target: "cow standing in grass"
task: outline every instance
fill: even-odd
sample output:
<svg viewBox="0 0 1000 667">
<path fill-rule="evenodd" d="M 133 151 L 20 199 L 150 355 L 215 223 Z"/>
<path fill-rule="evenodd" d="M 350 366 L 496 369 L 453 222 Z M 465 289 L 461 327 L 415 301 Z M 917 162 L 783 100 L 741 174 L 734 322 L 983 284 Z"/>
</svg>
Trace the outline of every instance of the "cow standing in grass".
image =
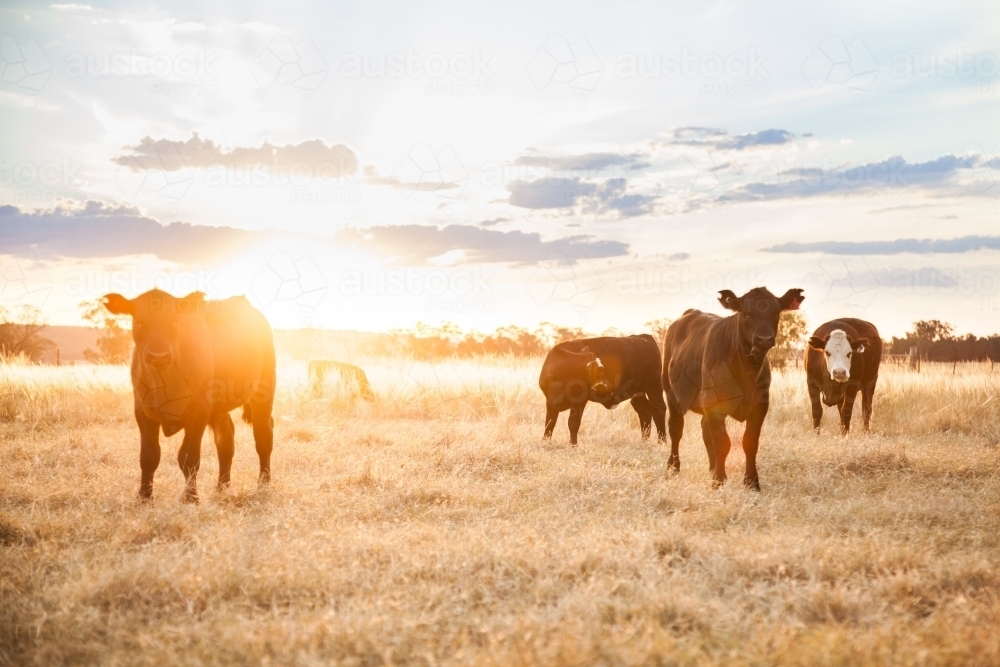
<svg viewBox="0 0 1000 667">
<path fill-rule="evenodd" d="M 811 405 L 814 428 L 819 431 L 824 406 L 837 406 L 841 421 L 841 433 L 848 434 L 856 398 L 861 391 L 864 430 L 869 431 L 874 395 L 882 353 L 882 341 L 876 327 L 868 321 L 851 318 L 840 318 L 821 325 L 810 338 L 805 353 L 804 363 Z"/>
<path fill-rule="evenodd" d="M 797 309 L 804 298 L 801 289 L 790 289 L 779 299 L 763 287 L 757 287 L 739 298 L 730 290 L 720 291 L 720 303 L 734 314 L 724 318 L 692 309 L 670 325 L 664 337 L 664 356 L 662 383 L 669 412 L 669 431 L 672 449 L 667 465 L 676 471 L 680 468 L 679 445 L 684 425 L 684 414 L 690 410 L 702 415 L 701 430 L 715 484 L 720 485 L 726 481 L 726 461 L 731 445 L 725 422 L 727 416 L 746 423 L 742 444 L 746 457 L 745 484 L 752 489 L 760 490 L 756 458 L 762 425 L 768 409 L 771 376 L 766 354 L 774 346 L 781 311 Z"/>
<path fill-rule="evenodd" d="M 540 374 L 539 386 L 546 398 L 546 412 L 544 438 L 550 438 L 555 428 L 559 413 L 566 410 L 570 411 L 568 423 L 571 444 L 576 444 L 583 413 L 588 402 L 598 403 L 611 410 L 628 399 L 639 416 L 642 439 L 647 439 L 651 432 L 651 424 L 655 422 L 659 441 L 665 441 L 665 406 L 659 379 L 661 359 L 655 339 L 647 334 L 622 337 L 602 337 L 576 340 L 557 344 L 547 355 Z"/>
<path fill-rule="evenodd" d="M 199 291 L 180 299 L 155 288 L 131 300 L 115 293 L 104 296 L 104 304 L 111 313 L 131 316 L 134 347 L 131 370 L 136 420 L 140 431 L 141 498 L 151 499 L 154 475 L 160 460 L 159 430 L 169 437 L 181 430 L 185 431 L 177 459 L 186 482 L 183 500 L 194 502 L 198 500 L 196 477 L 200 465 L 201 443 L 205 428 L 212 427 L 219 460 L 219 489 L 228 485 L 234 450 L 234 425 L 229 412 L 243 405 L 243 419 L 252 425 L 260 466 L 259 482 L 270 481 L 270 459 L 273 443 L 273 406 L 276 366 L 272 331 L 265 317 L 243 297 L 207 302 Z"/>
</svg>

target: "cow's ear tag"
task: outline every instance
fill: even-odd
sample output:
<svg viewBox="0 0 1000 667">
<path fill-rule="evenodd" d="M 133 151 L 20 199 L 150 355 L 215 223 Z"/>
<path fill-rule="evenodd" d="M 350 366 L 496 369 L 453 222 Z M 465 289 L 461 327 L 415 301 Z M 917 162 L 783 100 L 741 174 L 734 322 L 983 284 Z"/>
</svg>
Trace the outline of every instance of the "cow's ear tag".
<svg viewBox="0 0 1000 667">
<path fill-rule="evenodd" d="M 862 345 L 858 347 L 857 351 L 858 353 L 862 353 L 865 351 L 865 347 Z"/>
</svg>

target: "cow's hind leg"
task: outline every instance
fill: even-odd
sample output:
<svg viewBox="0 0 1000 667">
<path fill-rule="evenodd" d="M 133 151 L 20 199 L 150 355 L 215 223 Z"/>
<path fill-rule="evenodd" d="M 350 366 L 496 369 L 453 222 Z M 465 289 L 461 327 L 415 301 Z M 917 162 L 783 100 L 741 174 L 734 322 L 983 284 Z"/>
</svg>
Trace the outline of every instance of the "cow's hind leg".
<svg viewBox="0 0 1000 667">
<path fill-rule="evenodd" d="M 877 381 L 877 377 L 871 380 L 864 388 L 862 392 L 862 404 L 864 429 L 867 433 L 870 429 L 870 423 L 873 410 L 873 397 Z"/>
<path fill-rule="evenodd" d="M 671 453 L 668 459 L 667 466 L 678 473 L 680 468 L 679 449 L 679 444 L 683 434 L 684 424 L 684 412 L 673 397 L 668 392 L 667 397 L 667 406 L 669 413 L 667 427 L 671 443 Z"/>
<path fill-rule="evenodd" d="M 198 502 L 197 483 L 197 474 L 200 467 L 201 443 L 207 424 L 203 422 L 185 427 L 182 444 L 178 452 L 178 464 L 185 478 L 185 489 L 182 499 L 186 502 Z"/>
<path fill-rule="evenodd" d="M 550 402 L 546 401 L 546 413 L 543 439 L 550 439 L 556 426 L 559 414 L 558 408 Z"/>
<path fill-rule="evenodd" d="M 710 466 L 713 473 L 714 485 L 718 487 L 724 484 L 727 480 L 726 469 L 726 460 L 731 447 L 731 441 L 725 426 L 725 415 L 710 414 L 703 415 L 702 422 L 702 429 L 706 447 L 709 452 Z"/>
<path fill-rule="evenodd" d="M 652 415 L 652 419 L 656 427 L 657 433 L 657 439 L 659 443 L 665 442 L 667 433 L 665 424 L 666 416 L 666 404 L 664 401 L 662 391 L 656 391 L 655 393 L 647 394 L 647 398 Z"/>
<path fill-rule="evenodd" d="M 221 491 L 229 485 L 232 462 L 235 448 L 235 428 L 231 417 L 227 412 L 219 415 L 212 427 L 219 463 L 219 475 L 217 488 Z"/>
<path fill-rule="evenodd" d="M 652 417 L 652 412 L 645 394 L 639 394 L 631 399 L 630 403 L 638 415 L 640 423 L 641 439 L 644 441 L 648 439 L 651 433 Z"/>
<path fill-rule="evenodd" d="M 273 448 L 273 419 L 271 413 L 272 405 L 268 402 L 262 404 L 252 403 L 252 426 L 256 450 L 259 458 L 260 466 L 259 483 L 270 483 L 271 475 L 270 459 Z"/>
</svg>

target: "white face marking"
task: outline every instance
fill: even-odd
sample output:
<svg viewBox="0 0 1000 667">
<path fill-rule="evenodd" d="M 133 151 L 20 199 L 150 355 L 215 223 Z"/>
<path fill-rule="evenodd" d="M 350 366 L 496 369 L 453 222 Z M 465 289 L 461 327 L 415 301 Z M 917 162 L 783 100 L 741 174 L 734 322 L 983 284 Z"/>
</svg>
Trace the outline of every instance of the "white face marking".
<svg viewBox="0 0 1000 667">
<path fill-rule="evenodd" d="M 845 382 L 849 380 L 852 355 L 853 350 L 845 332 L 841 330 L 836 330 L 831 333 L 825 347 L 825 352 L 827 364 L 831 379 L 840 382 Z"/>
</svg>

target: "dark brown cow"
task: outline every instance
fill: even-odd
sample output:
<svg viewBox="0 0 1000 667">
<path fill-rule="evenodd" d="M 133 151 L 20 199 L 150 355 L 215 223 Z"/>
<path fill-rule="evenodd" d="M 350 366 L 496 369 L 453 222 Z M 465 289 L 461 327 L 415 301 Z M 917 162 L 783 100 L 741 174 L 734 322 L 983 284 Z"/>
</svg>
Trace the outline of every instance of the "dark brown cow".
<svg viewBox="0 0 1000 667">
<path fill-rule="evenodd" d="M 260 483 L 270 481 L 270 459 L 273 443 L 272 411 L 275 385 L 275 353 L 272 330 L 265 317 L 243 297 L 207 302 L 199 291 L 180 298 L 155 289 L 130 300 L 118 294 L 105 295 L 104 302 L 109 312 L 132 316 L 134 347 L 131 368 L 136 420 L 140 431 L 141 447 L 140 456 L 141 478 L 139 497 L 152 497 L 153 477 L 160 460 L 159 430 L 169 437 L 183 429 L 184 435 L 177 459 L 186 481 L 184 500 L 198 501 L 196 478 L 200 464 L 201 442 L 206 427 L 212 427 L 219 459 L 219 488 L 228 485 L 234 450 L 234 424 L 228 412 L 243 405 L 243 419 L 252 424 L 255 443 L 260 463 Z"/>
<path fill-rule="evenodd" d="M 746 424 L 742 444 L 746 457 L 745 485 L 759 491 L 760 487 L 756 461 L 761 428 L 769 406 L 769 389 L 771 376 L 766 354 L 774 345 L 781 311 L 797 309 L 804 298 L 801 289 L 790 289 L 779 299 L 763 287 L 757 287 L 739 298 L 730 290 L 721 290 L 719 302 L 735 314 L 725 318 L 691 309 L 669 327 L 664 338 L 664 359 L 662 381 L 669 413 L 668 425 L 671 442 L 671 453 L 667 464 L 676 471 L 680 469 L 679 444 L 683 431 L 685 413 L 690 410 L 702 415 L 701 423 L 702 433 L 715 483 L 719 486 L 727 480 L 725 464 L 731 445 L 725 422 L 726 415 Z"/>
<path fill-rule="evenodd" d="M 651 431 L 651 423 L 655 422 L 659 441 L 665 441 L 665 406 L 659 379 L 661 360 L 655 339 L 647 334 L 622 337 L 601 337 L 568 341 L 554 346 L 545 359 L 539 378 L 539 386 L 546 398 L 546 413 L 544 438 L 551 438 L 560 412 L 570 410 L 569 420 L 570 442 L 575 446 L 583 413 L 588 401 L 593 401 L 611 410 L 628 399 L 639 416 L 642 439 L 647 439 Z"/>
<path fill-rule="evenodd" d="M 814 429 L 819 430 L 824 406 L 837 406 L 841 420 L 841 432 L 845 434 L 849 432 L 855 400 L 859 390 L 862 394 L 864 430 L 869 431 L 874 395 L 882 353 L 882 341 L 876 327 L 867 321 L 851 318 L 840 318 L 826 323 L 818 327 L 808 342 L 804 362 L 812 411 Z"/>
</svg>

